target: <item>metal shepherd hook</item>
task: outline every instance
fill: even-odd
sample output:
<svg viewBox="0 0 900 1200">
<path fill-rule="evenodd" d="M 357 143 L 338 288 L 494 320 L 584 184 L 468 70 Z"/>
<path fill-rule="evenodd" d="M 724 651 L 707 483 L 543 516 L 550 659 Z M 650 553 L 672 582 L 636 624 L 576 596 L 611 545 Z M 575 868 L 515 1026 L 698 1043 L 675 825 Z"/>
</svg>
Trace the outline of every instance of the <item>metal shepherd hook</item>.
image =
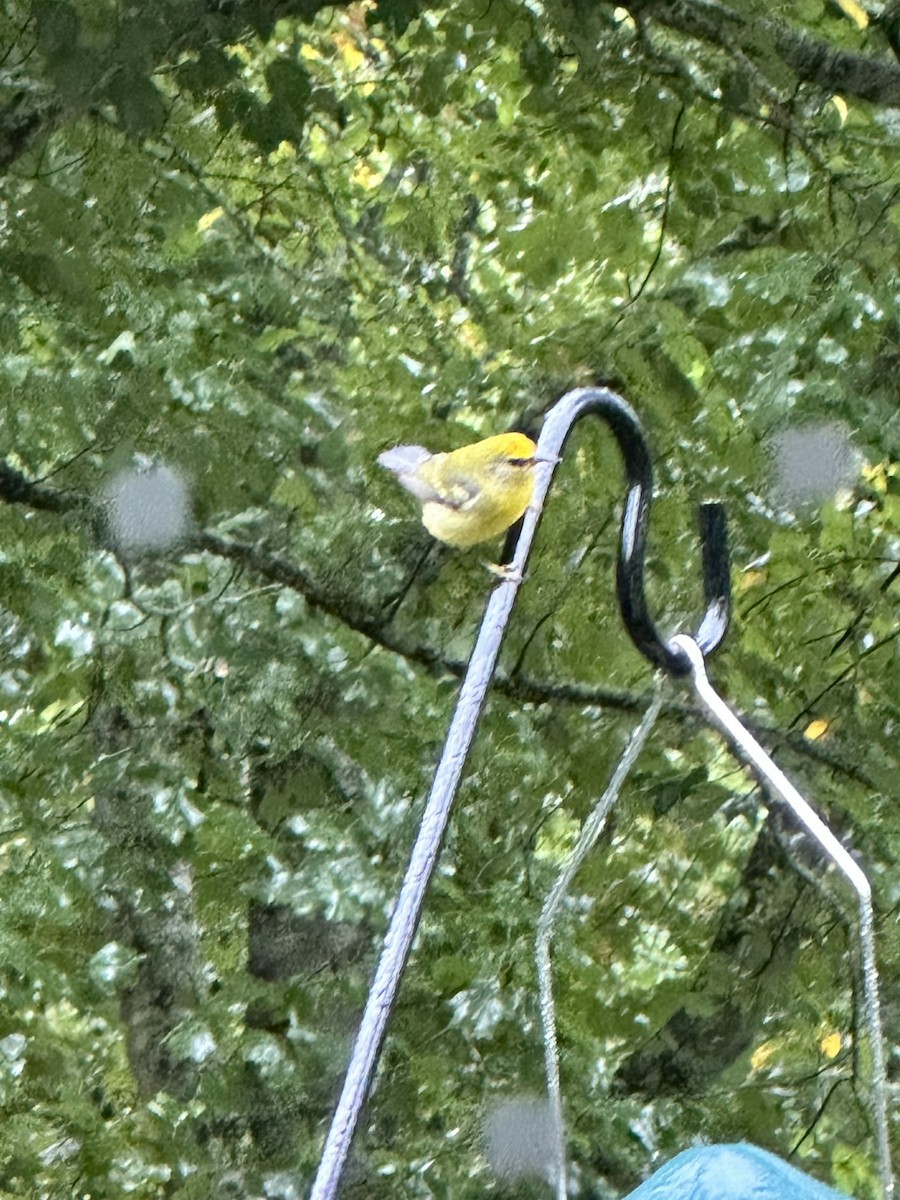
<svg viewBox="0 0 900 1200">
<path fill-rule="evenodd" d="M 649 616 L 644 596 L 643 571 L 653 481 L 650 456 L 638 417 L 623 398 L 605 387 L 588 387 L 567 392 L 547 414 L 536 452 L 543 461 L 536 467 L 533 499 L 524 517 L 508 574 L 492 591 L 459 694 L 457 704 L 371 986 L 336 1110 L 327 1136 L 309 1200 L 333 1200 L 371 1083 L 400 981 L 412 945 L 459 781 L 475 735 L 503 637 L 524 573 L 555 467 L 574 422 L 591 411 L 608 423 L 625 460 L 627 483 L 617 574 L 618 596 L 628 631 L 638 648 L 657 665 L 678 676 L 691 673 L 691 658 L 681 647 L 663 642 Z M 729 612 L 728 562 L 724 518 L 720 505 L 703 506 L 701 517 L 706 611 L 695 636 L 704 656 L 712 652 L 726 634 Z"/>
</svg>

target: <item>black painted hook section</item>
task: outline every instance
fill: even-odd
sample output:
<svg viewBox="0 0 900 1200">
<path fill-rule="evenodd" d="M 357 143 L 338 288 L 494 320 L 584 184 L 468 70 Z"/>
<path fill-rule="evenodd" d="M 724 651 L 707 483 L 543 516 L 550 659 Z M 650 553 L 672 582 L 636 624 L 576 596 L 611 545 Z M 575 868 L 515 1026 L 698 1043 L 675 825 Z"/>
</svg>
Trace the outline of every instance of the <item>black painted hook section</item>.
<svg viewBox="0 0 900 1200">
<path fill-rule="evenodd" d="M 690 673 L 692 667 L 685 652 L 663 640 L 649 614 L 645 592 L 646 549 L 653 484 L 652 465 L 646 437 L 636 413 L 622 397 L 606 388 L 576 389 L 551 410 L 540 441 L 557 441 L 548 428 L 558 412 L 566 424 L 560 443 L 579 414 L 592 411 L 604 420 L 615 437 L 624 461 L 627 485 L 621 528 L 617 576 L 617 591 L 623 622 L 634 644 L 654 665 L 678 676 Z M 727 532 L 724 509 L 718 502 L 700 506 L 700 528 L 704 600 L 706 607 L 694 637 L 706 658 L 720 645 L 728 629 L 731 602 Z M 577 408 L 575 414 L 567 412 L 571 403 Z"/>
<path fill-rule="evenodd" d="M 634 500 L 635 514 L 632 522 L 623 519 L 617 575 L 617 589 L 623 621 L 634 644 L 653 664 L 677 676 L 690 674 L 690 661 L 680 648 L 662 640 L 648 612 L 644 584 L 646 533 L 649 520 L 649 503 L 642 504 L 643 496 Z M 724 507 L 715 501 L 700 505 L 699 514 L 705 611 L 693 636 L 705 658 L 712 654 L 724 640 L 730 621 L 731 597 L 727 529 Z M 626 518 L 632 491 L 630 487 L 626 503 Z"/>
<path fill-rule="evenodd" d="M 681 649 L 662 640 L 648 612 L 644 579 L 647 534 L 652 493 L 652 469 L 645 439 L 639 425 L 625 440 L 618 438 L 626 466 L 628 489 L 623 516 L 617 572 L 617 589 L 623 621 L 634 644 L 653 664 L 679 676 L 691 673 L 691 664 Z M 699 514 L 705 611 L 694 635 L 705 658 L 720 645 L 728 629 L 731 599 L 727 529 L 724 506 L 711 501 L 700 506 Z"/>
<path fill-rule="evenodd" d="M 722 642 L 728 630 L 731 611 L 731 588 L 727 521 L 724 505 L 717 502 L 706 502 L 699 507 L 699 519 L 706 612 L 694 635 L 704 657 L 709 657 Z"/>
</svg>

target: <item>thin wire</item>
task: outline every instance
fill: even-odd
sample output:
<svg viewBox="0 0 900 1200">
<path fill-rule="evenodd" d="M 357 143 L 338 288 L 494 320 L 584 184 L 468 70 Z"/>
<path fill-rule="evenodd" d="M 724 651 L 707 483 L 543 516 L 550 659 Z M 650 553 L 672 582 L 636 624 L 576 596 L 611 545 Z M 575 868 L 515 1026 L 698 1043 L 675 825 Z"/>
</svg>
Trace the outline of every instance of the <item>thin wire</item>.
<svg viewBox="0 0 900 1200">
<path fill-rule="evenodd" d="M 655 724 L 662 706 L 664 674 L 657 673 L 655 696 L 639 724 L 634 730 L 606 789 L 585 821 L 576 845 L 544 901 L 537 925 L 536 955 L 545 1064 L 554 1145 L 556 1192 L 557 1200 L 567 1200 L 567 1173 L 555 1007 L 553 991 L 550 949 L 556 921 L 575 875 L 594 846 L 629 774 Z"/>
<path fill-rule="evenodd" d="M 736 754 L 750 764 L 767 791 L 785 804 L 798 822 L 855 891 L 859 905 L 859 936 L 864 1011 L 870 1045 L 871 1075 L 871 1104 L 875 1123 L 880 1173 L 884 1200 L 892 1200 L 894 1192 L 887 1109 L 887 1096 L 878 974 L 874 938 L 874 916 L 871 887 L 868 878 L 844 846 L 727 706 L 712 686 L 706 673 L 703 655 L 695 640 L 678 634 L 671 642 L 688 656 L 691 664 L 690 678 L 701 705 L 709 720 L 724 736 Z"/>
</svg>

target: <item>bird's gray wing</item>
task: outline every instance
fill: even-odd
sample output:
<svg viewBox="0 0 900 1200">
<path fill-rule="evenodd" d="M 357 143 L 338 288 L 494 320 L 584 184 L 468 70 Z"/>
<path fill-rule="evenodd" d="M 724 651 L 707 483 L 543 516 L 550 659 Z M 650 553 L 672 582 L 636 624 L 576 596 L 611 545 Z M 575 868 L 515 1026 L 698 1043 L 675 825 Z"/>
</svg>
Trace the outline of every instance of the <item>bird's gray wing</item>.
<svg viewBox="0 0 900 1200">
<path fill-rule="evenodd" d="M 423 503 L 441 500 L 440 493 L 420 475 L 420 468 L 434 456 L 424 447 L 416 445 L 401 445 L 383 452 L 377 458 L 378 464 L 395 474 L 402 486 Z"/>
</svg>

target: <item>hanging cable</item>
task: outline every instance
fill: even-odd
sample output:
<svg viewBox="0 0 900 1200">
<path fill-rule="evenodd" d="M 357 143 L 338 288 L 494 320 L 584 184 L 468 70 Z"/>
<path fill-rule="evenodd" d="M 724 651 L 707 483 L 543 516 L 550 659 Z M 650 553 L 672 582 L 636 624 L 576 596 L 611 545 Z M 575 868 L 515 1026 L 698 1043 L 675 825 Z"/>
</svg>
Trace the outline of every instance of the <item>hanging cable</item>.
<svg viewBox="0 0 900 1200">
<path fill-rule="evenodd" d="M 656 680 L 656 694 L 624 750 L 606 789 L 585 820 L 577 842 L 545 900 L 538 920 L 535 951 L 539 986 L 540 1010 L 554 1152 L 553 1170 L 557 1200 L 566 1200 L 568 1192 L 565 1140 L 550 949 L 558 915 L 568 893 L 573 878 L 596 843 L 616 802 L 628 776 L 654 726 L 662 706 L 664 675 L 659 673 Z"/>
</svg>

